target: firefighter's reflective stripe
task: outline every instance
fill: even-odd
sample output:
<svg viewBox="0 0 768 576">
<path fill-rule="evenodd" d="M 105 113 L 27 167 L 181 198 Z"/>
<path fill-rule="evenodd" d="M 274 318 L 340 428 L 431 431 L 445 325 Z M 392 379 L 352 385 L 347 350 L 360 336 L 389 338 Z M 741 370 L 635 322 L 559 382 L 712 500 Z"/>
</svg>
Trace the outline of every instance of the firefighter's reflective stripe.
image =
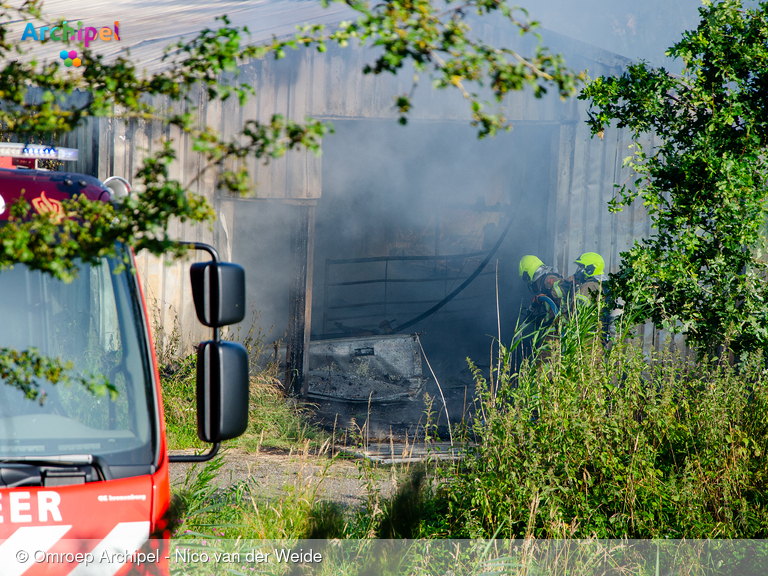
<svg viewBox="0 0 768 576">
<path fill-rule="evenodd" d="M 22 527 L 15 531 L 4 543 L 0 544 L 0 566 L 3 576 L 19 576 L 36 564 L 30 559 L 23 563 L 19 562 L 17 555 L 18 551 L 25 551 L 31 556 L 33 552 L 38 550 L 47 551 L 68 532 L 72 525 L 58 525 L 54 526 Z"/>
<path fill-rule="evenodd" d="M 112 576 L 124 566 L 126 556 L 134 554 L 149 539 L 150 521 L 118 523 L 107 536 L 97 544 L 90 553 L 95 561 L 89 565 L 79 564 L 72 569 L 71 565 L 61 565 L 63 572 L 56 571 L 55 567 L 47 573 L 64 576 Z M 62 526 L 39 526 L 19 528 L 6 540 L 0 546 L 0 576 L 21 576 L 28 570 L 41 564 L 33 558 L 35 553 L 47 552 L 72 528 L 71 524 Z M 21 550 L 29 554 L 25 562 L 20 562 L 18 554 Z"/>
<path fill-rule="evenodd" d="M 149 537 L 150 521 L 141 521 L 139 522 L 127 522 L 118 524 L 91 552 L 96 562 L 88 566 L 81 564 L 70 572 L 69 576 L 112 576 L 122 567 L 123 563 L 110 561 L 101 562 L 102 557 L 111 559 L 116 555 L 135 554 Z"/>
</svg>

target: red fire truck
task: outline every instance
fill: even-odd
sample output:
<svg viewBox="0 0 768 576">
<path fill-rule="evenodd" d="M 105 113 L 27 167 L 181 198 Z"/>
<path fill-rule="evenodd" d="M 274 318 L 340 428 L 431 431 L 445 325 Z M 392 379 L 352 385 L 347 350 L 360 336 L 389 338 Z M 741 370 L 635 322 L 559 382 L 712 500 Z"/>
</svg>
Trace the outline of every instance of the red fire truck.
<svg viewBox="0 0 768 576">
<path fill-rule="evenodd" d="M 165 573 L 168 563 L 161 553 L 137 563 L 135 552 L 158 549 L 158 543 L 169 537 L 167 514 L 170 502 L 169 461 L 204 461 L 214 455 L 221 441 L 243 434 L 248 422 L 248 357 L 242 346 L 220 340 L 217 328 L 243 320 L 245 283 L 242 267 L 219 261 L 214 249 L 205 245 L 191 246 L 208 251 L 213 260 L 191 266 L 194 304 L 201 322 L 213 328 L 213 339 L 198 346 L 197 387 L 197 419 L 200 439 L 214 444 L 207 455 L 168 458 L 160 383 L 145 300 L 135 270 L 116 271 L 121 261 L 135 262 L 130 246 L 117 246 L 118 258 L 102 258 L 98 265 L 80 264 L 76 280 L 66 283 L 20 264 L 0 272 L 0 351 L 36 349 L 40 355 L 72 362 L 77 375 L 103 374 L 116 389 L 118 395 L 97 395 L 79 384 L 63 385 L 37 380 L 40 394 L 32 401 L 21 390 L 0 379 L 0 575 L 9 576 L 44 574 L 123 574 L 131 571 Z M 0 168 L 0 227 L 8 219 L 11 206 L 22 194 L 36 212 L 62 212 L 62 201 L 83 194 L 91 200 L 116 201 L 131 190 L 122 178 L 102 182 L 91 176 L 61 171 L 33 169 Z M 7 166 L 33 162 L 40 158 L 77 159 L 77 150 L 0 143 L 0 155 Z"/>
</svg>

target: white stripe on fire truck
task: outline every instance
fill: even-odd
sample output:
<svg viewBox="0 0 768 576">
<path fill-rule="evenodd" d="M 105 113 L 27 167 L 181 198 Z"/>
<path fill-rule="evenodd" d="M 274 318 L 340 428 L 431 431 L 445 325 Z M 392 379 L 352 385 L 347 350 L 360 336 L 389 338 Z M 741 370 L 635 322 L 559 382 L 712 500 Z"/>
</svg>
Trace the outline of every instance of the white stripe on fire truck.
<svg viewBox="0 0 768 576">
<path fill-rule="evenodd" d="M 16 530 L 0 547 L 0 564 L 3 576 L 19 576 L 36 564 L 32 557 L 36 551 L 47 551 L 70 529 L 72 525 L 23 527 Z M 19 562 L 19 552 L 26 552 L 28 556 L 26 562 Z"/>
<path fill-rule="evenodd" d="M 148 540 L 150 523 L 149 521 L 119 523 L 91 552 L 95 562 L 87 566 L 83 563 L 74 568 L 68 576 L 112 576 L 123 566 L 124 562 L 112 562 L 113 558 L 121 558 L 135 553 Z M 106 561 L 101 562 L 102 558 Z M 121 555 L 116 557 L 112 555 Z"/>
</svg>

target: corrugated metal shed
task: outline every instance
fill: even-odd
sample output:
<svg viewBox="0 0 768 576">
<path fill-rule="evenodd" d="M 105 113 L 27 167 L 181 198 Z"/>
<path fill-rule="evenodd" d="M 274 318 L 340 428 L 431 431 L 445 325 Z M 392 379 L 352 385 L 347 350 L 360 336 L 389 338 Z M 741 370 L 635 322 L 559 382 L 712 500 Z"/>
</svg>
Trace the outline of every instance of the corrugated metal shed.
<svg viewBox="0 0 768 576">
<path fill-rule="evenodd" d="M 591 139 L 585 122 L 585 104 L 572 99 L 564 103 L 551 96 L 538 100 L 527 91 L 510 95 L 504 106 L 507 115 L 514 123 L 552 125 L 561 127 L 551 146 L 558 159 L 550 179 L 548 231 L 552 251 L 543 255 L 566 273 L 575 257 L 585 250 L 601 252 L 610 270 L 617 270 L 620 252 L 627 249 L 635 239 L 650 234 L 650 221 L 640 205 L 618 214 L 608 213 L 607 202 L 614 193 L 614 184 L 626 181 L 631 172 L 621 166 L 630 142 L 626 132 L 608 128 L 603 139 Z M 411 73 L 405 71 L 399 76 L 362 74 L 362 67 L 373 59 L 373 52 L 355 48 L 330 48 L 325 54 L 310 50 L 290 53 L 284 61 L 264 60 L 243 65 L 240 78 L 254 87 L 259 97 L 241 108 L 233 102 L 209 102 L 200 94 L 198 105 L 203 123 L 230 136 L 248 119 L 268 120 L 273 113 L 280 113 L 300 122 L 307 116 L 323 119 L 396 119 L 392 96 L 411 89 Z M 79 6 L 75 15 L 66 0 L 53 0 L 44 4 L 49 14 L 100 24 L 120 20 L 123 41 L 98 47 L 108 55 L 125 48 L 150 71 L 161 68 L 162 47 L 214 23 L 214 16 L 227 13 L 234 24 L 249 26 L 253 41 L 291 34 L 297 24 L 310 21 L 332 24 L 350 16 L 346 8 L 335 5 L 325 11 L 314 1 L 286 0 L 278 2 L 185 2 L 182 8 L 177 2 L 102 2 Z M 105 178 L 114 174 L 131 178 L 145 153 L 151 153 L 163 129 L 157 124 L 105 120 L 88 123 L 65 138 L 64 144 L 82 150 L 78 170 Z M 298 151 L 259 167 L 251 159 L 258 199 L 312 206 L 322 197 L 321 157 Z M 162 305 L 158 321 L 168 332 L 176 319 L 186 342 L 196 341 L 205 334 L 195 319 L 184 262 L 167 265 L 164 259 L 139 254 L 139 262 L 148 297 Z M 233 226 L 237 202 L 215 192 L 212 173 L 196 181 L 194 189 L 210 198 L 220 218 L 213 229 L 176 223 L 171 232 L 181 239 L 214 243 L 224 258 L 231 259 L 236 239 Z M 619 56 L 563 36 L 544 31 L 544 41 L 553 51 L 563 53 L 570 67 L 589 70 L 590 77 L 620 73 L 629 61 Z M 469 108 L 457 90 L 436 91 L 425 85 L 417 91 L 412 121 L 469 123 Z M 202 165 L 187 139 L 177 136 L 179 160 L 173 166 L 171 175 L 185 182 L 194 181 Z M 485 19 L 478 29 L 485 40 L 502 46 L 520 43 L 516 33 L 497 20 Z M 46 44 L 36 48 L 42 54 L 59 45 Z M 650 329 L 651 343 L 658 342 L 658 334 Z"/>
</svg>

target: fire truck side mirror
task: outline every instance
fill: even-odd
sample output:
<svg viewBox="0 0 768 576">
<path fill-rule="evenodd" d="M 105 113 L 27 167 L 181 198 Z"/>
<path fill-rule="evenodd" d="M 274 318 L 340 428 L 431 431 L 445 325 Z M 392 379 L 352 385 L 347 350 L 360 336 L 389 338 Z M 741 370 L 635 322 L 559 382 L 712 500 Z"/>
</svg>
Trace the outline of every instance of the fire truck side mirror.
<svg viewBox="0 0 768 576">
<path fill-rule="evenodd" d="M 225 262 L 210 261 L 193 264 L 190 269 L 193 297 L 197 315 L 201 323 L 207 326 L 216 328 L 237 323 L 243 320 L 245 316 L 245 271 L 240 265 Z"/>
<path fill-rule="evenodd" d="M 249 379 L 248 356 L 244 347 L 237 343 L 225 341 L 207 341 L 199 344 L 197 355 L 197 412 L 198 436 L 203 442 L 214 443 L 237 437 L 244 433 L 248 424 L 249 396 Z"/>
</svg>

